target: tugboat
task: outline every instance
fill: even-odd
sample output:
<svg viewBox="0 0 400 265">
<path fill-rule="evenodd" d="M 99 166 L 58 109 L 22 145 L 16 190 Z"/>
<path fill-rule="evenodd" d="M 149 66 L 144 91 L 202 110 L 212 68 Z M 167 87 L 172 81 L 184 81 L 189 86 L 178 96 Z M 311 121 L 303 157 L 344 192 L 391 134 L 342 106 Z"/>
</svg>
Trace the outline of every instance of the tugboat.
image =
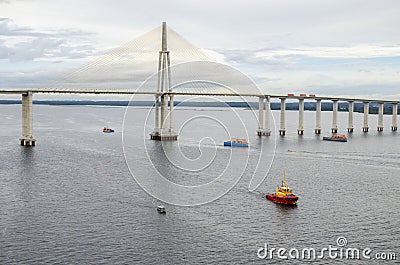
<svg viewBox="0 0 400 265">
<path fill-rule="evenodd" d="M 113 129 L 106 127 L 104 127 L 103 130 L 104 133 L 112 133 L 115 131 Z"/>
<path fill-rule="evenodd" d="M 248 143 L 246 139 L 237 138 L 233 138 L 229 141 L 225 141 L 224 144 L 224 146 L 231 146 L 244 147 L 248 147 Z"/>
<path fill-rule="evenodd" d="M 346 135 L 342 134 L 332 134 L 332 136 L 331 137 L 327 136 L 325 136 L 324 135 L 323 140 L 330 141 L 347 142 L 347 138 Z"/>
<path fill-rule="evenodd" d="M 273 201 L 277 203 L 292 205 L 295 205 L 298 199 L 298 197 L 292 193 L 291 189 L 287 186 L 286 179 L 286 175 L 284 171 L 283 176 L 282 184 L 281 186 L 276 188 L 276 190 L 275 194 L 266 194 L 266 199 Z"/>
</svg>

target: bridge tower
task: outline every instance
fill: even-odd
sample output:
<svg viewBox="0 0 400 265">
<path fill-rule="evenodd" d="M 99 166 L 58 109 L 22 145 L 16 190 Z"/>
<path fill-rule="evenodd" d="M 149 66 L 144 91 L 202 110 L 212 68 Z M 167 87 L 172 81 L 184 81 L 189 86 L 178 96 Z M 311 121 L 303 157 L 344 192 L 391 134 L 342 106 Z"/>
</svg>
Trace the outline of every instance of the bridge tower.
<svg viewBox="0 0 400 265">
<path fill-rule="evenodd" d="M 161 51 L 159 51 L 158 72 L 158 78 L 157 91 L 158 93 L 155 98 L 155 124 L 154 131 L 150 135 L 150 139 L 163 141 L 166 140 L 177 140 L 178 135 L 173 131 L 173 107 L 174 109 L 173 95 L 169 94 L 171 90 L 171 81 L 170 58 L 170 53 L 167 48 L 167 27 L 166 22 L 162 22 L 162 44 Z M 168 100 L 169 102 L 169 111 L 168 108 Z M 169 123 L 167 122 L 169 117 Z"/>
</svg>

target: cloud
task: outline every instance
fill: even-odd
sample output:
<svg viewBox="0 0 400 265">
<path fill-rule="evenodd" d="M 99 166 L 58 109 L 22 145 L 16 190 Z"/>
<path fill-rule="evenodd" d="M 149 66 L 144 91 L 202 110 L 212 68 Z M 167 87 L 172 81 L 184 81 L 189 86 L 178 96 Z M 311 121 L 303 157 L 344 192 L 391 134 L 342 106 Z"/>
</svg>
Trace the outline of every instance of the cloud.
<svg viewBox="0 0 400 265">
<path fill-rule="evenodd" d="M 250 76 L 257 83 L 259 87 L 267 93 L 278 94 L 285 94 L 289 92 L 302 93 L 313 93 L 325 95 L 357 95 L 378 94 L 385 97 L 398 94 L 400 83 L 400 48 L 396 46 L 363 44 L 365 45 L 331 46 L 315 46 L 286 48 L 282 47 L 254 49 L 237 49 L 217 50 L 225 62 L 234 66 Z"/>
<path fill-rule="evenodd" d="M 28 27 L 22 27 L 15 24 L 14 24 L 12 20 L 8 18 L 0 18 L 0 36 L 30 36 L 35 35 L 37 36 L 39 32 L 35 32 L 35 31 Z M 39 34 L 42 35 L 44 34 Z"/>
<path fill-rule="evenodd" d="M 299 61 L 311 60 L 315 63 L 321 60 L 333 62 L 333 61 L 345 63 L 351 61 L 366 59 L 395 58 L 400 57 L 400 46 L 394 46 L 362 45 L 356 45 L 354 46 L 310 46 L 306 47 L 280 48 L 243 49 L 228 49 L 224 50 L 220 49 L 217 50 L 218 54 L 222 57 L 224 62 L 235 64 L 247 64 L 282 65 L 288 62 L 294 63 Z"/>
<path fill-rule="evenodd" d="M 60 30 L 52 29 L 39 30 L 28 27 L 16 25 L 10 18 L 0 18 L 0 59 L 6 59 L 12 61 L 25 61 L 38 60 L 50 58 L 53 60 L 56 59 L 70 59 L 85 58 L 95 53 L 95 47 L 90 43 L 89 36 L 93 34 L 93 33 L 75 29 L 64 29 Z"/>
<path fill-rule="evenodd" d="M 256 57 L 267 58 L 272 58 L 288 56 L 305 56 L 309 57 L 330 58 L 374 58 L 379 57 L 400 56 L 400 46 L 387 46 L 369 45 L 363 44 L 365 45 L 343 46 L 313 46 L 303 47 L 284 49 L 273 49 L 275 50 L 268 49 L 257 51 L 255 55 Z"/>
</svg>

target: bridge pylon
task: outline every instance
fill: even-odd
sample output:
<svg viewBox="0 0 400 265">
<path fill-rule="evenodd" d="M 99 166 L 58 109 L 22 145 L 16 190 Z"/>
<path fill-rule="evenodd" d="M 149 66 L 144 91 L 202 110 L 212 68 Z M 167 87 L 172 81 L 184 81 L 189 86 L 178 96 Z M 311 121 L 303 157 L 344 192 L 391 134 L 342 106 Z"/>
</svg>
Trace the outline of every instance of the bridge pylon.
<svg viewBox="0 0 400 265">
<path fill-rule="evenodd" d="M 160 93 L 155 96 L 155 126 L 153 131 L 150 135 L 150 139 L 163 141 L 168 140 L 177 140 L 178 134 L 173 131 L 173 107 L 174 109 L 173 95 L 171 95 L 167 92 L 171 92 L 171 81 L 170 58 L 170 53 L 167 47 L 167 27 L 166 22 L 162 22 L 162 48 L 159 52 L 158 71 L 158 77 L 157 92 Z"/>
</svg>

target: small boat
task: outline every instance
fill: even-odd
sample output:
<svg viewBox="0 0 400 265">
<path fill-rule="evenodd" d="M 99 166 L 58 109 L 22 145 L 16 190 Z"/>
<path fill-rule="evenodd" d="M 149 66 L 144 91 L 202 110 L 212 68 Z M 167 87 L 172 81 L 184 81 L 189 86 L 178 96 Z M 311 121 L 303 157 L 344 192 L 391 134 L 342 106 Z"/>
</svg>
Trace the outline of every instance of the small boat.
<svg viewBox="0 0 400 265">
<path fill-rule="evenodd" d="M 224 146 L 233 146 L 244 147 L 248 147 L 248 143 L 246 139 L 238 138 L 233 138 L 229 141 L 225 141 L 224 144 Z"/>
<path fill-rule="evenodd" d="M 164 206 L 159 206 L 158 205 L 157 210 L 159 213 L 164 213 L 165 215 L 166 211 Z"/>
<path fill-rule="evenodd" d="M 266 199 L 273 201 L 277 203 L 292 205 L 295 205 L 298 199 L 298 197 L 292 193 L 292 190 L 287 186 L 286 179 L 286 175 L 284 171 L 283 176 L 282 184 L 281 186 L 276 188 L 276 190 L 275 194 L 266 194 Z"/>
<path fill-rule="evenodd" d="M 332 134 L 332 136 L 328 137 L 330 136 L 325 136 L 324 135 L 323 140 L 330 141 L 347 142 L 347 138 L 346 135 L 340 134 Z"/>
<path fill-rule="evenodd" d="M 113 129 L 106 127 L 104 127 L 103 130 L 104 133 L 112 133 L 115 131 Z"/>
</svg>

